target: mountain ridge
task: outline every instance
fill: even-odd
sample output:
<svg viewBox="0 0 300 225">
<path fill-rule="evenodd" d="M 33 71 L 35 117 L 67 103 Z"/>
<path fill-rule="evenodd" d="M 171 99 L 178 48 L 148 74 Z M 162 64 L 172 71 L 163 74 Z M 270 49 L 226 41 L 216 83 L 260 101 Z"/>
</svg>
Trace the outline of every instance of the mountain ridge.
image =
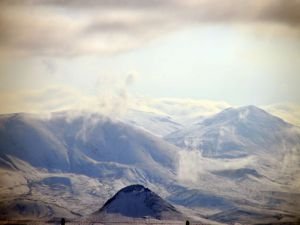
<svg viewBox="0 0 300 225">
<path fill-rule="evenodd" d="M 229 158 L 244 157 L 253 154 L 260 154 L 261 151 L 266 152 L 271 149 L 276 150 L 280 153 L 279 147 L 275 148 L 276 145 L 281 147 L 284 143 L 291 144 L 289 143 L 295 144 L 300 141 L 300 129 L 290 124 L 275 116 L 274 116 L 259 108 L 254 106 L 245 106 L 247 107 L 232 108 L 228 108 L 218 113 L 203 120 L 188 128 L 177 131 L 166 136 L 165 139 L 181 148 L 194 149 L 201 151 L 202 155 L 208 157 L 222 157 Z"/>
</svg>

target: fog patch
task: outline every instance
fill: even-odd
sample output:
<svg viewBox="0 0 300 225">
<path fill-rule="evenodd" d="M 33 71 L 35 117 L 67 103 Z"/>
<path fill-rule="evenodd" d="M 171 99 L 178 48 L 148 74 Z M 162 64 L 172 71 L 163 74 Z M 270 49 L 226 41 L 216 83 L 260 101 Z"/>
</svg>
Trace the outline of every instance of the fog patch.
<svg viewBox="0 0 300 225">
<path fill-rule="evenodd" d="M 135 81 L 137 76 L 137 72 L 129 72 L 126 76 L 120 79 L 116 79 L 116 77 L 106 76 L 99 76 L 95 87 L 96 91 L 96 111 L 107 116 L 112 117 L 119 117 L 127 112 L 130 101 L 130 95 L 129 88 L 133 85 Z"/>
<path fill-rule="evenodd" d="M 209 172 L 213 172 L 223 170 L 235 169 L 251 167 L 255 162 L 256 160 L 254 156 L 240 158 L 230 159 L 219 159 L 204 157 L 201 155 L 200 151 L 196 150 L 181 150 L 179 153 L 179 165 L 177 173 L 179 181 L 196 183 L 198 181 L 202 174 L 206 174 Z"/>
</svg>

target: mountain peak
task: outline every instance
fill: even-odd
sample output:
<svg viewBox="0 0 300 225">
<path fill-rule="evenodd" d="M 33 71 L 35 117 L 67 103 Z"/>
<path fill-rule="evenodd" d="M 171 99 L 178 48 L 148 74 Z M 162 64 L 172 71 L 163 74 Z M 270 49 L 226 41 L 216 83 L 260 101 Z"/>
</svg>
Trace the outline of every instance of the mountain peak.
<svg viewBox="0 0 300 225">
<path fill-rule="evenodd" d="M 137 184 L 133 185 L 132 185 L 125 187 L 118 192 L 122 192 L 127 193 L 134 192 L 150 192 L 150 189 L 146 188 L 143 185 Z"/>
<path fill-rule="evenodd" d="M 142 218 L 167 219 L 177 219 L 183 217 L 181 213 L 172 205 L 160 197 L 149 189 L 141 185 L 137 184 L 135 185 L 131 185 L 124 188 L 119 191 L 111 198 L 104 204 L 102 208 L 93 214 L 93 216 L 105 217 L 111 215 L 117 215 L 125 217 L 138 218 Z"/>
<path fill-rule="evenodd" d="M 237 111 L 241 113 L 246 112 L 252 114 L 270 115 L 272 115 L 262 109 L 254 105 L 248 105 L 246 106 L 242 106 L 234 109 Z"/>
<path fill-rule="evenodd" d="M 281 119 L 255 106 L 251 105 L 235 108 L 228 108 L 217 114 L 203 120 L 193 126 L 169 135 L 167 139 L 178 146 L 189 149 L 197 149 L 206 157 L 237 158 L 259 154 L 283 154 L 285 147 L 282 147 L 282 143 L 291 142 L 291 136 L 296 143 L 298 139 L 298 133 L 292 130 L 292 126 Z"/>
<path fill-rule="evenodd" d="M 284 125 L 288 125 L 283 120 L 270 114 L 262 109 L 256 106 L 252 105 L 247 105 L 249 106 L 244 106 L 236 108 L 228 108 L 213 116 L 204 120 L 203 122 L 205 125 L 223 123 L 229 122 L 236 123 L 244 123 L 251 122 L 267 124 L 271 123 L 273 124 Z"/>
<path fill-rule="evenodd" d="M 231 107 L 224 110 L 219 113 L 219 114 L 224 113 L 231 113 L 231 115 L 234 113 L 243 113 L 260 114 L 270 114 L 268 113 L 262 109 L 254 105 L 247 105 L 234 108 L 236 107 Z M 216 115 L 218 115 L 217 113 Z"/>
</svg>

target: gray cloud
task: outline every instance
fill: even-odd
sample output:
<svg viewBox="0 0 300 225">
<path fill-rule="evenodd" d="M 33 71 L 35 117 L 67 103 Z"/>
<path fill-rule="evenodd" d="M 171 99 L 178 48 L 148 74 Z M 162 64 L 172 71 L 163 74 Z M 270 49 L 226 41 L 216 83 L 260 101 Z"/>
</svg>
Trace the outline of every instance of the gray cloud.
<svg viewBox="0 0 300 225">
<path fill-rule="evenodd" d="M 137 77 L 137 73 L 135 72 L 130 72 L 127 76 L 125 80 L 125 84 L 127 88 L 128 87 L 133 84 L 134 84 L 135 80 L 136 82 Z"/>
<path fill-rule="evenodd" d="M 84 54 L 113 54 L 141 46 L 150 41 L 164 34 L 184 27 L 193 24 L 220 23 L 252 25 L 259 23 L 264 24 L 266 28 L 269 23 L 278 25 L 278 33 L 282 32 L 286 35 L 300 36 L 300 0 L 228 0 L 224 1 L 214 0 L 188 0 L 184 1 L 176 0 L 166 0 L 162 1 L 156 0 L 143 1 L 139 0 L 90 0 L 82 1 L 76 0 L 72 1 L 62 0 L 1 0 L 0 5 L 0 50 L 5 53 L 69 56 Z"/>
<path fill-rule="evenodd" d="M 262 1 L 256 0 L 227 0 L 223 1 L 215 0 L 188 0 L 184 1 L 178 0 L 150 0 L 146 1 L 136 0 L 88 0 L 84 1 L 80 0 L 1 0 L 0 5 L 4 6 L 18 6 L 20 5 L 33 7 L 40 6 L 62 7 L 66 9 L 95 10 L 117 9 L 128 10 L 154 10 L 167 12 L 169 13 L 175 10 L 177 10 L 179 14 L 191 15 L 195 18 L 201 21 L 238 20 L 251 20 L 255 19 L 260 20 L 286 22 L 286 23 L 297 24 L 300 22 L 300 17 L 299 13 L 300 7 L 300 0 L 266 0 Z"/>
<path fill-rule="evenodd" d="M 43 59 L 42 62 L 46 69 L 49 73 L 50 74 L 52 75 L 56 73 L 57 70 L 56 65 L 57 64 L 53 63 L 55 62 L 49 59 Z"/>
<path fill-rule="evenodd" d="M 259 18 L 261 19 L 265 19 L 267 20 L 280 22 L 287 23 L 291 25 L 299 25 L 300 21 L 300 1 L 298 0 L 282 1 L 276 0 L 273 4 L 269 4 L 267 8 L 267 9 L 260 13 Z"/>
<path fill-rule="evenodd" d="M 44 6 L 62 7 L 75 8 L 89 8 L 93 7 L 100 8 L 104 7 L 107 8 L 144 8 L 151 8 L 162 7 L 164 6 L 169 7 L 177 3 L 173 0 L 167 0 L 163 1 L 159 0 L 150 0 L 146 1 L 136 0 L 84 0 L 86 1 L 78 0 L 2 0 L 0 4 L 7 5 L 21 5 L 19 4 L 30 6 L 37 6 L 35 5 Z"/>
</svg>

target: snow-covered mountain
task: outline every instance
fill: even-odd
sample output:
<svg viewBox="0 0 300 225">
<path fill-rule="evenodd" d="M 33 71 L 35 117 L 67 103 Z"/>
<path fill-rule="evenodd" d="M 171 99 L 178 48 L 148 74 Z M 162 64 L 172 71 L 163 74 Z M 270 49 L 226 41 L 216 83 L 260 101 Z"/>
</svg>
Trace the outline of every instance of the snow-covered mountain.
<svg viewBox="0 0 300 225">
<path fill-rule="evenodd" d="M 299 203 L 300 177 L 300 131 L 298 127 L 293 126 L 255 106 L 230 108 L 200 121 L 194 125 L 168 135 L 165 139 L 184 149 L 180 153 L 180 159 L 178 172 L 180 179 L 190 188 L 189 192 L 179 187 L 175 190 L 170 200 L 185 205 L 196 205 L 200 207 L 218 202 L 218 206 L 229 208 L 237 205 L 244 206 L 264 205 L 270 209 L 283 209 L 295 213 L 300 207 Z M 256 215 L 249 213 L 249 218 Z M 270 212 L 273 216 L 278 212 Z M 250 213 L 253 209 L 247 209 Z"/>
<path fill-rule="evenodd" d="M 231 108 L 214 115 L 196 120 L 183 126 L 174 123 L 174 117 L 158 113 L 136 116 L 141 112 L 135 111 L 132 116 L 143 126 L 122 120 L 113 120 L 93 113 L 61 112 L 42 117 L 31 114 L 22 114 L 0 115 L 0 207 L 11 209 L 2 214 L 3 218 L 10 215 L 52 217 L 56 214 L 69 216 L 86 215 L 96 211 L 104 202 L 125 186 L 138 183 L 148 187 L 184 212 L 192 210 L 192 214 L 199 218 L 204 215 L 222 221 L 226 216 L 226 221 L 234 221 L 237 212 L 241 212 L 241 207 L 247 207 L 242 209 L 243 213 L 249 212 L 256 208 L 269 208 L 268 216 L 276 216 L 284 211 L 288 217 L 299 217 L 300 187 L 300 133 L 298 128 L 254 106 L 238 108 Z M 173 129 L 176 130 L 162 139 L 160 134 L 169 132 Z M 153 131 L 146 129 L 151 122 Z M 151 119 L 141 123 L 146 117 Z M 151 135 L 156 130 L 159 135 Z M 169 130 L 169 124 L 175 125 Z M 249 217 L 258 215 L 249 213 Z M 159 118 L 157 123 L 153 118 Z"/>
<path fill-rule="evenodd" d="M 272 154 L 278 154 L 285 153 L 286 150 L 299 145 L 300 141 L 300 129 L 292 125 L 285 122 L 281 119 L 272 115 L 261 109 L 254 106 L 245 106 L 247 107 L 233 108 L 229 108 L 217 114 L 207 118 L 192 126 L 175 132 L 168 135 L 165 139 L 175 144 L 180 147 L 195 150 L 195 149 L 199 150 L 204 157 L 227 158 L 237 158 L 251 155 Z"/>
<path fill-rule="evenodd" d="M 142 179 L 142 174 L 135 170 L 137 168 L 143 169 L 144 173 L 149 173 L 148 176 L 157 177 L 169 177 L 175 172 L 177 160 L 176 155 L 177 149 L 172 145 L 167 143 L 161 139 L 125 124 L 105 118 L 95 114 L 80 116 L 70 119 L 63 113 L 53 114 L 50 119 L 41 119 L 25 114 L 16 114 L 8 116 L 2 116 L 0 119 L 0 147 L 1 151 L 0 155 L 4 160 L 9 161 L 8 156 L 12 156 L 25 161 L 31 165 L 38 168 L 43 168 L 49 171 L 53 171 L 70 172 L 99 178 L 109 176 L 110 178 L 126 176 L 139 177 Z"/>
<path fill-rule="evenodd" d="M 96 218 L 114 217 L 119 216 L 133 218 L 149 218 L 163 220 L 184 220 L 184 215 L 178 211 L 175 207 L 163 199 L 155 193 L 141 185 L 131 185 L 124 188 L 119 191 L 103 205 L 103 207 L 92 215 L 92 217 L 95 221 Z"/>
</svg>

